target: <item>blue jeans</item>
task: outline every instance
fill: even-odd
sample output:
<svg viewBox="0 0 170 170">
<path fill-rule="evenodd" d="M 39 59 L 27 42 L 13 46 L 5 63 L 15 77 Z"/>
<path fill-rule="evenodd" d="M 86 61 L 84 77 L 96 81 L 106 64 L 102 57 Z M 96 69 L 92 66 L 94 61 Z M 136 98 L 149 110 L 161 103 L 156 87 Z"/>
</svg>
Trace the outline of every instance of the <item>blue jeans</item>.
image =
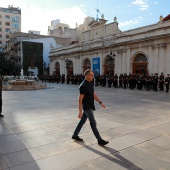
<svg viewBox="0 0 170 170">
<path fill-rule="evenodd" d="M 96 121 L 94 117 L 93 110 L 91 109 L 87 110 L 86 109 L 83 113 L 82 117 L 75 130 L 73 135 L 75 136 L 79 136 L 78 135 L 82 127 L 85 123 L 88 117 L 88 120 L 89 118 L 91 128 L 95 136 L 98 141 L 102 140 L 102 139 L 98 131 Z"/>
</svg>

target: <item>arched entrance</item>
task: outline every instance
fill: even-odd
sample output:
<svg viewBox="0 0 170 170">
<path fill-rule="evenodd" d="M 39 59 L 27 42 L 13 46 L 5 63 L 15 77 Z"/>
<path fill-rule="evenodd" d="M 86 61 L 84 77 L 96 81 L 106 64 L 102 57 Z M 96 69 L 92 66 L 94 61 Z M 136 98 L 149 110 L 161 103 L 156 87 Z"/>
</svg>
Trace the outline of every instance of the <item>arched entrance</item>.
<svg viewBox="0 0 170 170">
<path fill-rule="evenodd" d="M 70 59 L 69 62 L 67 66 L 66 67 L 67 71 L 67 75 L 73 75 L 73 63 Z"/>
<path fill-rule="evenodd" d="M 111 58 L 107 59 L 105 56 L 104 66 L 103 64 L 104 69 L 102 70 L 104 70 L 104 74 L 113 75 L 114 75 L 114 69 L 115 63 L 115 59 Z"/>
<path fill-rule="evenodd" d="M 59 62 L 56 62 L 55 65 L 55 70 L 54 75 L 60 75 L 60 66 Z"/>
<path fill-rule="evenodd" d="M 146 75 L 147 73 L 147 59 L 145 55 L 143 54 L 138 54 L 135 58 L 134 56 L 133 67 L 133 72 L 132 70 L 133 74 L 142 74 Z"/>
<path fill-rule="evenodd" d="M 84 61 L 83 66 L 83 72 L 88 69 L 91 69 L 91 64 L 89 59 L 87 57 Z"/>
</svg>

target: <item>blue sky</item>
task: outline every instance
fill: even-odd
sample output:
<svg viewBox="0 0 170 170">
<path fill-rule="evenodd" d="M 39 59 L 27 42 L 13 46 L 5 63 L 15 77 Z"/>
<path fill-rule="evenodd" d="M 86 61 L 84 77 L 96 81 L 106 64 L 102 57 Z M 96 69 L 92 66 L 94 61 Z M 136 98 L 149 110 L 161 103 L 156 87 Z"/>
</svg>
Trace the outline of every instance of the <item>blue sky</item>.
<svg viewBox="0 0 170 170">
<path fill-rule="evenodd" d="M 45 35 L 47 34 L 48 27 L 51 23 L 52 20 L 59 19 L 61 23 L 67 23 L 71 28 L 75 28 L 77 21 L 78 25 L 83 23 L 85 17 L 89 16 L 96 18 L 96 9 L 98 3 L 98 9 L 100 10 L 99 17 L 104 13 L 104 18 L 109 21 L 107 23 L 113 22 L 113 18 L 116 16 L 119 24 L 119 28 L 123 31 L 140 27 L 156 23 L 159 21 L 160 14 L 164 17 L 170 14 L 170 9 L 169 11 L 170 4 L 170 0 L 0 0 L 0 7 L 8 7 L 8 5 L 12 5 L 15 7 L 21 8 L 22 12 L 22 32 L 27 32 L 31 30 L 41 31 L 40 32 Z"/>
</svg>

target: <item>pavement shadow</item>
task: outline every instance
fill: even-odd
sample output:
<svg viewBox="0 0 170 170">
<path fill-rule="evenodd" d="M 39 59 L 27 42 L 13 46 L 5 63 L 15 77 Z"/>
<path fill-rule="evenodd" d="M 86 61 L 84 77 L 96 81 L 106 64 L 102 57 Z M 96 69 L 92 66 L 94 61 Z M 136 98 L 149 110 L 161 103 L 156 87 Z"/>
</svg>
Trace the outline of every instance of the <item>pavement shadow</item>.
<svg viewBox="0 0 170 170">
<path fill-rule="evenodd" d="M 121 156 L 120 152 L 116 151 L 118 152 L 114 152 L 117 150 L 114 150 L 114 149 L 107 146 L 102 147 L 116 157 L 116 158 L 111 157 L 111 161 L 112 161 L 120 165 L 121 166 L 130 170 L 144 170 L 142 169 L 130 161 L 125 158 L 126 157 Z M 105 157 L 110 160 L 110 156 L 108 155 L 105 156 Z"/>
<path fill-rule="evenodd" d="M 10 126 L 6 120 L 6 116 L 10 117 L 10 121 L 16 122 L 15 121 L 15 116 L 8 114 L 6 110 L 2 113 L 4 114 L 4 118 L 0 118 L 0 170 L 8 170 L 8 168 L 11 170 L 23 170 L 29 168 L 27 169 L 39 170 L 41 169 L 34 158 L 35 154 L 31 153 L 29 150 L 30 148 L 24 144 L 18 135 Z M 42 158 L 37 154 L 40 157 L 39 160 Z M 7 103 L 6 101 L 3 103 Z M 19 122 L 18 125 L 19 127 Z"/>
<path fill-rule="evenodd" d="M 78 142 L 75 143 L 77 143 L 84 147 L 85 148 L 105 158 L 129 170 L 144 170 L 142 169 L 133 163 L 122 156 L 121 156 L 120 152 L 114 149 L 107 146 L 103 146 L 102 149 L 103 147 L 106 151 L 111 152 L 109 153 L 113 155 L 114 156 L 108 155 L 106 154 L 93 148 L 92 147 L 87 145 L 85 147 L 84 145 L 82 141 L 82 143 Z"/>
</svg>

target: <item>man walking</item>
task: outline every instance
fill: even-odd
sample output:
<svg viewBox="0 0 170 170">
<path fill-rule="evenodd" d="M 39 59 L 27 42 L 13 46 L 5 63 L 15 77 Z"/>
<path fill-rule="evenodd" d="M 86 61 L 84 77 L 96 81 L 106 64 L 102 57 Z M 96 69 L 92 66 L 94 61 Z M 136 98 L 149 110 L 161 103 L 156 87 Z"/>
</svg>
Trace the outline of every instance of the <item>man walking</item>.
<svg viewBox="0 0 170 170">
<path fill-rule="evenodd" d="M 105 108 L 105 106 L 95 93 L 94 90 L 93 82 L 94 74 L 90 69 L 87 69 L 84 73 L 85 78 L 83 82 L 81 83 L 79 87 L 80 93 L 78 98 L 79 106 L 79 112 L 78 116 L 80 119 L 80 120 L 73 134 L 72 139 L 79 141 L 83 141 L 83 139 L 79 138 L 79 136 L 78 135 L 82 127 L 88 118 L 90 122 L 91 128 L 97 140 L 99 145 L 103 146 L 109 143 L 109 142 L 102 139 L 99 133 L 96 125 L 96 121 L 94 117 L 93 110 L 95 110 L 94 102 L 94 98 L 100 105 L 101 103 L 102 108 Z"/>
<path fill-rule="evenodd" d="M 0 118 L 3 118 L 5 116 L 3 115 L 2 114 L 2 78 L 0 74 Z"/>
</svg>

